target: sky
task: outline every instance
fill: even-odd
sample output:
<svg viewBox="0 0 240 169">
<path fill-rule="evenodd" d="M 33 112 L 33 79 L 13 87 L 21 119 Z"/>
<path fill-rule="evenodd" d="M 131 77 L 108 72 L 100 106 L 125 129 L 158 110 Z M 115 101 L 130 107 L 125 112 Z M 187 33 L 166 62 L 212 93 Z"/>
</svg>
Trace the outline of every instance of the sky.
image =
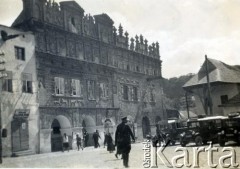
<svg viewBox="0 0 240 169">
<path fill-rule="evenodd" d="M 219 60 L 230 65 L 240 65 L 240 1 L 238 0 L 74 0 L 85 10 L 85 14 L 89 13 L 93 15 L 105 13 L 111 17 L 116 27 L 121 23 L 123 27 L 124 31 L 128 31 L 130 38 L 142 34 L 150 43 L 159 41 L 160 46 L 160 52 L 162 63 L 162 75 L 166 78 L 177 77 L 191 73 L 197 73 L 204 61 L 206 55 L 210 58 Z M 10 26 L 22 9 L 22 0 L 0 0 L 0 24 Z M 63 0 L 54 0 L 58 2 Z"/>
</svg>

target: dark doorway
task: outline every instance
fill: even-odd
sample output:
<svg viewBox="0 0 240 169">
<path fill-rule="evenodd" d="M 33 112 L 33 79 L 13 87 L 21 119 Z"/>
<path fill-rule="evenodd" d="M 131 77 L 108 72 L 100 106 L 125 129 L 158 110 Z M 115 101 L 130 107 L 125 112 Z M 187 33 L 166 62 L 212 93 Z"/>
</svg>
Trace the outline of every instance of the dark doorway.
<svg viewBox="0 0 240 169">
<path fill-rule="evenodd" d="M 62 115 L 57 115 L 59 116 L 56 116 L 52 123 L 51 128 L 52 128 L 51 139 L 51 148 L 52 152 L 61 151 L 62 151 L 62 137 L 64 133 L 66 133 L 69 139 L 69 148 L 72 149 L 72 129 L 71 124 L 68 118 Z"/>
<path fill-rule="evenodd" d="M 12 140 L 12 151 L 15 152 L 27 150 L 29 149 L 29 137 L 28 124 L 28 120 L 26 119 L 22 119 L 18 118 L 20 119 L 15 119 L 11 122 Z"/>
<path fill-rule="evenodd" d="M 94 132 L 96 131 L 96 124 L 94 120 L 91 116 L 87 116 L 83 119 L 82 124 L 83 129 L 87 131 L 88 135 L 87 143 L 85 145 L 89 146 L 93 146 L 94 144 L 92 137 Z"/>
<path fill-rule="evenodd" d="M 151 130 L 149 118 L 145 116 L 144 118 L 143 116 L 142 123 L 143 137 L 144 138 L 146 138 L 147 135 L 151 135 Z"/>
<path fill-rule="evenodd" d="M 51 142 L 51 151 L 54 152 L 58 151 L 62 151 L 62 138 L 60 129 L 61 127 L 57 119 L 54 119 L 53 123 L 52 124 Z"/>
</svg>

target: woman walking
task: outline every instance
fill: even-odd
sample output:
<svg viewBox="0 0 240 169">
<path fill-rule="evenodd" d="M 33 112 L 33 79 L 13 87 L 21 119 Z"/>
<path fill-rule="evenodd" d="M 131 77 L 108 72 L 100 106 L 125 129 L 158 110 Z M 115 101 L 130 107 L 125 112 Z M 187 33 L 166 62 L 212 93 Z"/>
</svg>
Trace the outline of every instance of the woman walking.
<svg viewBox="0 0 240 169">
<path fill-rule="evenodd" d="M 107 144 L 107 152 L 108 150 L 111 154 L 115 149 L 115 146 L 114 146 L 112 137 L 110 133 L 109 133 L 105 136 L 107 136 L 106 140 Z"/>
</svg>

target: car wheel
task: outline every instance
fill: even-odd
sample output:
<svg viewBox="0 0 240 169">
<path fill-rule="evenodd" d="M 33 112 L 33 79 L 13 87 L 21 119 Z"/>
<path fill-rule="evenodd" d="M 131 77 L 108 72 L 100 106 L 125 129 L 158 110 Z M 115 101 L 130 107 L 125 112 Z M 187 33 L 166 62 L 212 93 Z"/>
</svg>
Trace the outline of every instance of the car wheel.
<svg viewBox="0 0 240 169">
<path fill-rule="evenodd" d="M 186 140 L 185 142 L 183 138 L 181 138 L 180 141 L 180 145 L 183 147 L 185 147 L 187 143 Z"/>
<path fill-rule="evenodd" d="M 238 137 L 237 141 L 237 145 L 240 146 L 240 137 Z"/>
<path fill-rule="evenodd" d="M 203 144 L 202 137 L 200 136 L 196 136 L 195 140 L 195 144 L 198 146 L 201 146 Z"/>
</svg>

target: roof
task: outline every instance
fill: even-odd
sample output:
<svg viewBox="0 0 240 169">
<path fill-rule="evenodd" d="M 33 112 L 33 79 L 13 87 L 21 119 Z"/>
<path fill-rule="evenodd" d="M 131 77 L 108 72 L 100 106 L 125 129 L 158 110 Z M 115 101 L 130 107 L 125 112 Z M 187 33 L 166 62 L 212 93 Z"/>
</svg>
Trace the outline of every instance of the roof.
<svg viewBox="0 0 240 169">
<path fill-rule="evenodd" d="M 101 21 L 105 23 L 107 23 L 111 25 L 115 23 L 114 22 L 107 14 L 103 13 L 104 14 L 94 15 L 94 17 L 96 20 L 101 22 Z"/>
<path fill-rule="evenodd" d="M 18 16 L 14 21 L 12 24 L 12 27 L 22 23 L 24 22 L 26 18 L 25 17 L 24 11 L 22 10 L 20 14 Z"/>
<path fill-rule="evenodd" d="M 209 116 L 211 117 L 199 118 L 198 121 L 202 121 L 213 120 L 223 119 L 227 119 L 229 117 L 223 116 Z"/>
<path fill-rule="evenodd" d="M 240 66 L 231 66 L 224 63 L 220 61 L 213 59 L 208 58 L 209 78 L 210 83 L 218 82 L 227 83 L 240 83 Z M 206 70 L 205 71 L 206 65 L 206 61 L 205 61 L 202 66 L 198 73 L 192 77 L 189 81 L 184 84 L 183 88 L 186 88 L 200 85 L 205 84 L 207 83 Z"/>
</svg>

